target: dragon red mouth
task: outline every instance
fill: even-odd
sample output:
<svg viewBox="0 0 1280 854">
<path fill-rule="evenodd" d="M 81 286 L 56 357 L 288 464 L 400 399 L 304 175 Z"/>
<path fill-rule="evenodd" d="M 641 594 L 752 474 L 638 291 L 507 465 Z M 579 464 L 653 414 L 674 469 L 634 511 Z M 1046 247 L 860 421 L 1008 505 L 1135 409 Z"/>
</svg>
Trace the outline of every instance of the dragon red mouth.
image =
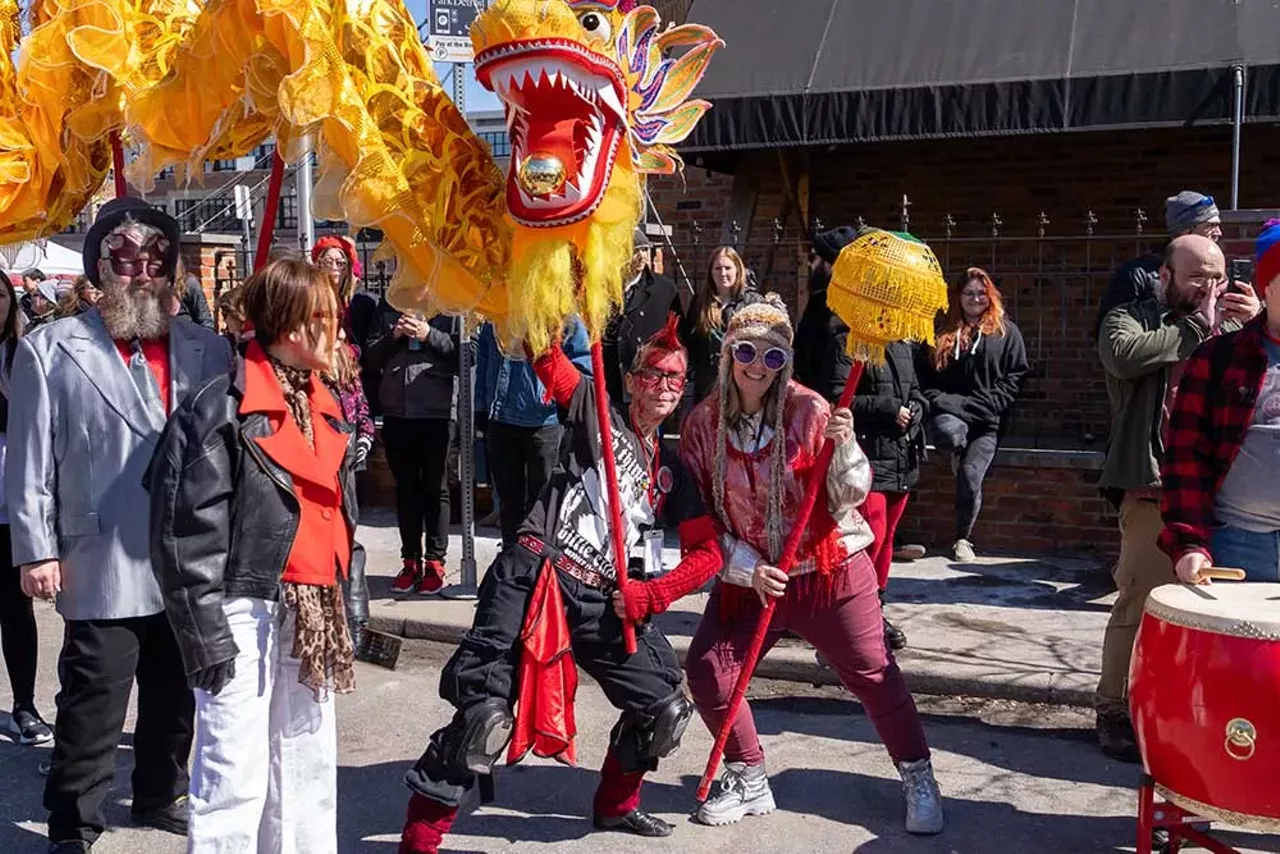
<svg viewBox="0 0 1280 854">
<path fill-rule="evenodd" d="M 620 69 L 611 61 L 566 38 L 507 43 L 476 56 L 476 69 L 479 82 L 498 96 L 504 104 L 511 147 L 507 187 L 508 208 L 517 221 L 529 227 L 552 227 L 573 223 L 590 216 L 601 203 L 626 127 L 625 90 Z M 551 192 L 531 193 L 520 180 L 521 165 L 531 156 L 556 158 L 564 167 L 563 184 Z"/>
</svg>

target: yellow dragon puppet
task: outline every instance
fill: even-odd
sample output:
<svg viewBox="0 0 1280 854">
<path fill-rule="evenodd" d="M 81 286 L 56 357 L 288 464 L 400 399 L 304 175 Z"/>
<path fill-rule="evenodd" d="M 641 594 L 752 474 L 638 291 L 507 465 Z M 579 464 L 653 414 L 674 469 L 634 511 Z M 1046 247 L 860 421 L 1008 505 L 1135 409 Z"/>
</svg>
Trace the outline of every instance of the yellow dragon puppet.
<svg viewBox="0 0 1280 854">
<path fill-rule="evenodd" d="M 580 315 L 597 338 L 622 297 L 622 271 L 632 251 L 631 237 L 642 212 L 644 174 L 669 174 L 680 167 L 672 146 L 687 136 L 710 104 L 689 97 L 721 41 L 704 26 L 661 27 L 657 11 L 629 0 L 494 0 L 472 27 L 477 75 L 504 103 L 514 152 L 505 181 L 490 152 L 447 97 L 402 0 L 212 0 L 202 6 L 195 0 L 41 0 L 32 9 L 33 30 L 20 44 L 17 70 L 6 55 L 0 77 L 0 236 L 20 239 L 57 232 L 99 189 L 110 165 L 108 134 L 124 126 L 137 149 L 129 177 L 144 190 L 155 172 L 169 165 L 197 179 L 207 158 L 243 156 L 273 131 L 291 160 L 300 156 L 299 140 L 315 139 L 322 169 L 314 202 L 317 215 L 381 229 L 396 270 L 388 297 L 396 307 L 424 312 L 474 312 L 495 321 L 503 339 L 543 350 L 570 315 Z M 19 33 L 15 0 L 0 0 L 8 55 Z"/>
</svg>

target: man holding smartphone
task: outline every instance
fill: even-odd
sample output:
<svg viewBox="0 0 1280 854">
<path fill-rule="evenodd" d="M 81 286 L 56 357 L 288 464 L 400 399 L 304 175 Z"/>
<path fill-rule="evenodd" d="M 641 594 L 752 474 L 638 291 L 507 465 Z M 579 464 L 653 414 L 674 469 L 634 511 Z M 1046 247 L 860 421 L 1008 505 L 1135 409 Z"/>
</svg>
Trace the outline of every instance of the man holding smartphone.
<svg viewBox="0 0 1280 854">
<path fill-rule="evenodd" d="M 1147 596 L 1155 586 L 1173 581 L 1173 564 L 1156 543 L 1163 525 L 1160 502 L 1163 496 L 1160 465 L 1165 456 L 1166 438 L 1185 360 L 1203 343 L 1220 332 L 1237 329 L 1260 312 L 1260 304 L 1250 285 L 1239 282 L 1240 292 L 1228 292 L 1227 264 L 1220 248 L 1210 237 L 1185 234 L 1169 243 L 1160 270 L 1159 296 L 1118 306 L 1102 320 L 1098 345 L 1099 357 L 1104 367 L 1113 421 L 1099 485 L 1118 510 L 1122 549 L 1113 571 L 1118 593 L 1104 637 L 1100 681 L 1095 695 L 1097 737 L 1102 751 L 1114 759 L 1137 763 L 1140 757 L 1127 706 L 1127 676 L 1135 638 Z"/>
</svg>

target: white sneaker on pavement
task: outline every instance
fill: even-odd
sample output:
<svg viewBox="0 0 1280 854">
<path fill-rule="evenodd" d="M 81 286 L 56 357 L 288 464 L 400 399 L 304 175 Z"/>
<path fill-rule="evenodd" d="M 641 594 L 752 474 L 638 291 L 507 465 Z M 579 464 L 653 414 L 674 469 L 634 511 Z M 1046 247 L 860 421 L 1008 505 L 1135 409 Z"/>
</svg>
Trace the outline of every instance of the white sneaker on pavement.
<svg viewBox="0 0 1280 854">
<path fill-rule="evenodd" d="M 743 763 L 725 762 L 723 775 L 714 785 L 713 791 L 706 801 L 699 806 L 695 817 L 698 822 L 711 826 L 720 826 L 734 823 L 749 815 L 763 815 L 773 812 L 776 808 L 764 765 L 749 766 Z"/>
<path fill-rule="evenodd" d="M 955 542 L 953 546 L 953 557 L 956 562 L 965 563 L 976 561 L 976 556 L 972 544 L 966 539 L 960 539 Z"/>
<path fill-rule="evenodd" d="M 905 827 L 908 833 L 930 835 L 941 833 L 945 824 L 941 795 L 932 769 L 931 760 L 927 758 L 910 762 L 899 763 L 898 769 L 902 777 L 906 811 Z"/>
</svg>

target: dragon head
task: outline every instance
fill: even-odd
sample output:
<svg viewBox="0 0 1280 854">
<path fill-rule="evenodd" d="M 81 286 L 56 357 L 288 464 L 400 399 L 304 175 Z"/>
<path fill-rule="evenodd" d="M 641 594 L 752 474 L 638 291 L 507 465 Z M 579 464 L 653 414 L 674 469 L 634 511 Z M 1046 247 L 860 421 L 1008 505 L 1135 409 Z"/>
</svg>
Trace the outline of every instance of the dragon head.
<svg viewBox="0 0 1280 854">
<path fill-rule="evenodd" d="M 710 104 L 688 98 L 715 50 L 724 43 L 709 29 L 691 24 L 660 31 L 658 12 L 633 0 L 493 0 L 471 29 L 478 80 L 503 101 L 512 150 L 505 191 L 507 212 L 513 223 L 510 262 L 506 277 L 510 308 L 506 331 L 538 351 L 554 339 L 566 316 L 580 315 L 592 336 L 598 338 L 623 294 L 622 270 L 632 255 L 632 235 L 643 209 L 643 173 L 674 173 L 680 160 L 670 146 L 686 138 Z"/>
<path fill-rule="evenodd" d="M 519 225 L 544 228 L 568 225 L 590 217 L 603 202 L 616 164 L 635 172 L 670 173 L 680 162 L 669 146 L 684 140 L 710 104 L 687 99 L 721 41 L 707 28 L 689 24 L 660 33 L 658 12 L 633 0 L 497 0 L 472 26 L 478 80 L 503 101 L 512 151 L 507 188 L 508 209 Z M 686 49 L 678 59 L 663 56 L 674 47 Z"/>
</svg>

